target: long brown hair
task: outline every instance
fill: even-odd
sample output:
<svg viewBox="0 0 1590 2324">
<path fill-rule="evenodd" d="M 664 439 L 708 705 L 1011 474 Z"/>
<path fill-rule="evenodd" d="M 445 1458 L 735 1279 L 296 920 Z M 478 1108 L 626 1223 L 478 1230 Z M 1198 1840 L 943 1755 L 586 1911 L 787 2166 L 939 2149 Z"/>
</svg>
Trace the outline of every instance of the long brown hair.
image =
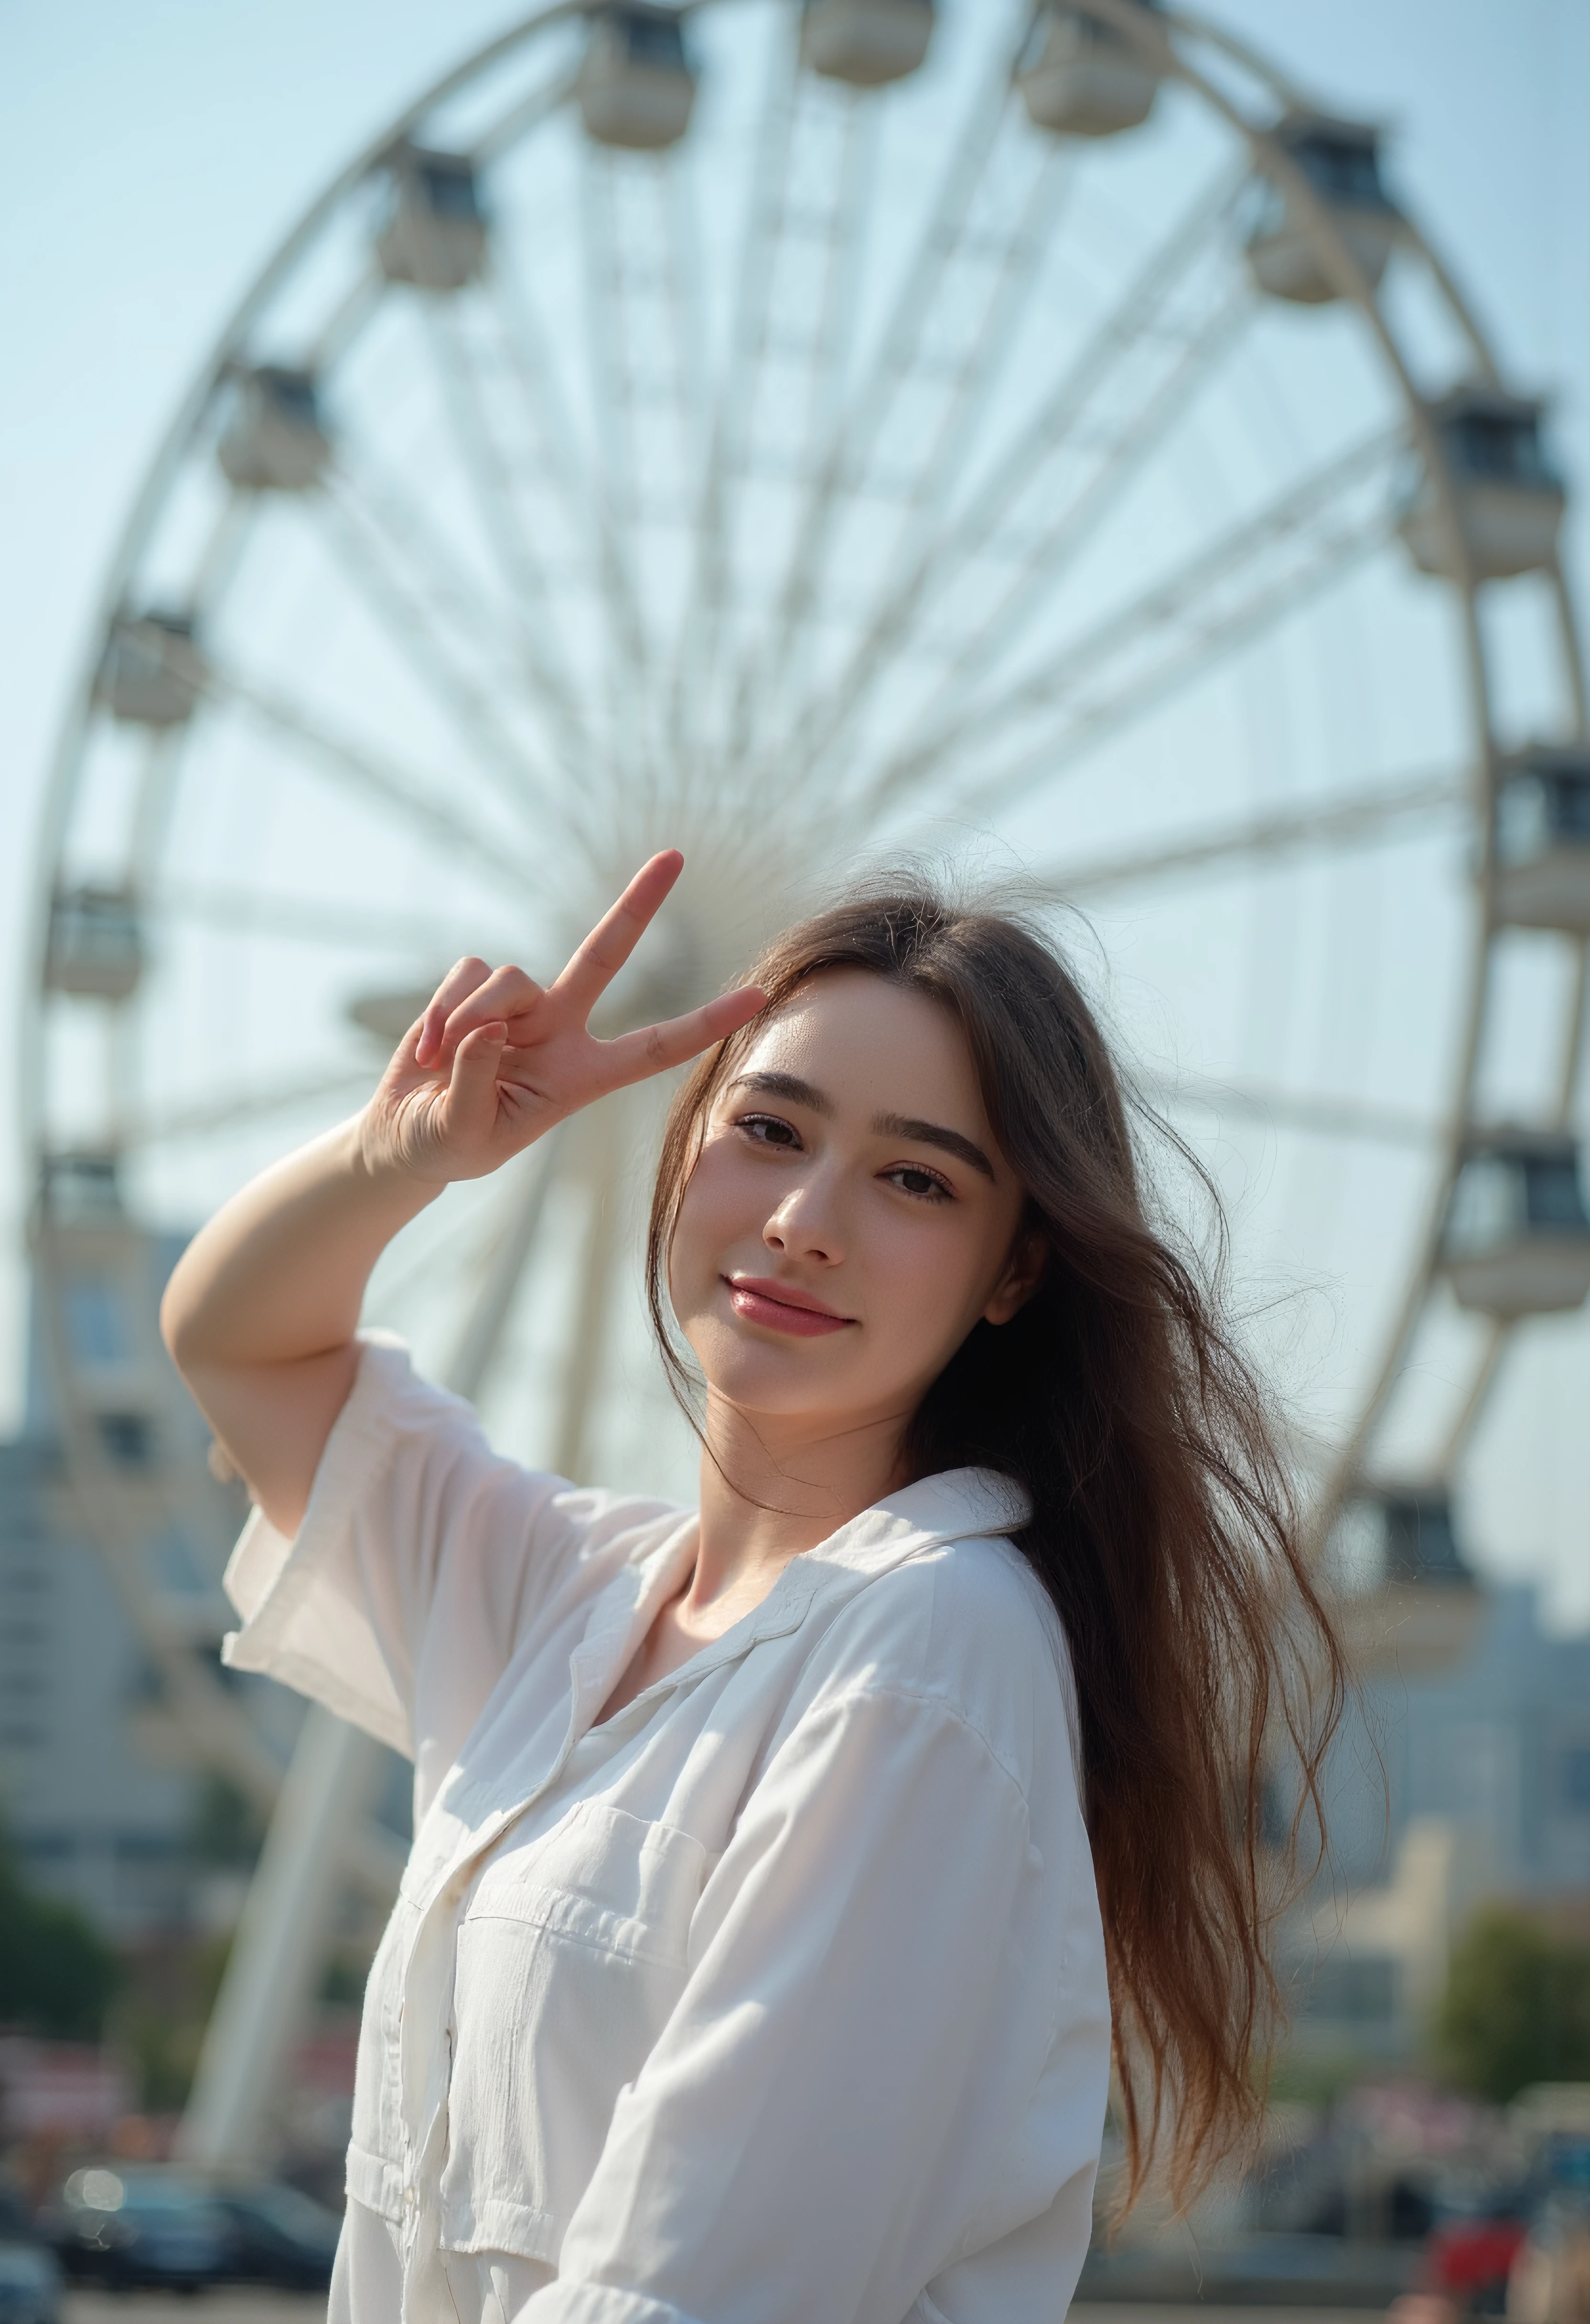
<svg viewBox="0 0 1590 2324">
<path fill-rule="evenodd" d="M 1344 1705 L 1344 1662 L 1300 1552 L 1298 1523 L 1266 1395 L 1219 1315 L 1224 1229 L 1211 1266 L 1148 1210 L 1124 1090 L 1098 1024 L 1073 976 L 1036 929 L 1011 913 L 963 909 L 915 881 L 852 897 L 778 937 L 750 971 L 775 1011 L 815 974 L 858 968 L 923 994 L 950 1013 L 966 1037 L 991 1127 L 1026 1196 L 1023 1231 L 1040 1237 L 1046 1255 L 1037 1288 L 1007 1324 L 977 1323 L 908 1424 L 903 1452 L 911 1476 L 978 1464 L 1014 1477 L 1031 1497 L 1032 1520 L 1014 1537 L 1054 1602 L 1070 1644 L 1080 1716 L 1083 1800 L 1106 1928 L 1128 2206 L 1162 2155 L 1175 2198 L 1185 2201 L 1256 2122 L 1280 1998 L 1268 1946 L 1279 1909 L 1324 1848 L 1318 1770 Z M 693 1376 L 666 1317 L 666 1269 L 674 1223 L 712 1095 L 756 1032 L 757 1019 L 695 1065 L 669 1111 L 648 1241 L 649 1311 L 676 1390 L 689 1409 Z M 1273 1833 L 1279 1754 L 1291 1759 L 1290 1837 Z M 1184 1146 L 1173 1141 L 1219 1221 L 1216 1192 Z"/>
</svg>

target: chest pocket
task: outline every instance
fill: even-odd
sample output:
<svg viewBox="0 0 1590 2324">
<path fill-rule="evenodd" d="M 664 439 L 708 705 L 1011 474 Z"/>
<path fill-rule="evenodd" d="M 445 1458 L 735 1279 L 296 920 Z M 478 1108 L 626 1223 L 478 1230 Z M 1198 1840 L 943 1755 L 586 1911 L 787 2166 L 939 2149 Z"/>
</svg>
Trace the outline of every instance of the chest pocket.
<svg viewBox="0 0 1590 2324">
<path fill-rule="evenodd" d="M 443 2245 L 459 2252 L 501 2250 L 555 2264 L 568 2218 L 593 2172 L 620 2089 L 636 2078 L 684 1987 L 689 1923 L 708 1868 L 707 1851 L 690 1833 L 586 1801 L 541 1842 L 487 1865 L 457 1936 L 447 2152 L 442 2186 Z"/>
</svg>

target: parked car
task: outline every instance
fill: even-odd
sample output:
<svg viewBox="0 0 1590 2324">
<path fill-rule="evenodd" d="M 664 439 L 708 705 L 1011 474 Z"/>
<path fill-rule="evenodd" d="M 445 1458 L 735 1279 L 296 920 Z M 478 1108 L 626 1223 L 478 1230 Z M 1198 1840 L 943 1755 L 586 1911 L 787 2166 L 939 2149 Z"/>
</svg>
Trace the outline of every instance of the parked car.
<svg viewBox="0 0 1590 2324">
<path fill-rule="evenodd" d="M 123 2289 L 147 2286 L 190 2291 L 227 2279 L 234 2242 L 228 2220 L 206 2187 L 191 2178 L 159 2168 L 117 2164 L 78 2169 L 65 2182 L 60 2200 L 46 2213 L 44 2226 L 69 2277 Z"/>
<path fill-rule="evenodd" d="M 1437 2218 L 1424 2247 L 1423 2288 L 1447 2297 L 1461 2310 L 1484 2315 L 1501 2315 L 1505 2311 L 1509 2274 L 1529 2232 L 1525 2209 L 1516 2192 L 1498 2192 L 1488 2200 L 1477 2199 Z"/>
<path fill-rule="evenodd" d="M 218 2185 L 213 2191 L 214 2204 L 228 2223 L 232 2246 L 228 2271 L 235 2279 L 297 2290 L 323 2290 L 328 2287 L 341 2223 L 336 2215 L 292 2187 L 271 2182 Z"/>
<path fill-rule="evenodd" d="M 9 2182 L 0 2179 L 0 2324 L 59 2324 L 62 2278 L 59 2263 L 41 2240 L 20 2192 Z"/>
</svg>

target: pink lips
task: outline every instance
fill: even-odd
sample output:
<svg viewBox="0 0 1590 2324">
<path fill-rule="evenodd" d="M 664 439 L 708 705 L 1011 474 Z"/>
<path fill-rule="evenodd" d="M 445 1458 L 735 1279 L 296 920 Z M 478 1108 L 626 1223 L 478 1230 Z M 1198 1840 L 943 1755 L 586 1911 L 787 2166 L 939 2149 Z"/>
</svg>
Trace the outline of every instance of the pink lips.
<svg viewBox="0 0 1590 2324">
<path fill-rule="evenodd" d="M 794 1336 L 819 1336 L 849 1328 L 852 1321 L 789 1286 L 762 1278 L 724 1278 L 735 1312 L 749 1322 Z"/>
</svg>

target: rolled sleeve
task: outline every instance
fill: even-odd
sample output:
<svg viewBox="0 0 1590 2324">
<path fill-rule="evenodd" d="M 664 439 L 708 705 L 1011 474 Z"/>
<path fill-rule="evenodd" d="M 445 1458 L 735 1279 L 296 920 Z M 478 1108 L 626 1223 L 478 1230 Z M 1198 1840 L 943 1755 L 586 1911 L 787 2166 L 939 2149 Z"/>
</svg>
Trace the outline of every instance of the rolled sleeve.
<svg viewBox="0 0 1590 2324">
<path fill-rule="evenodd" d="M 557 2281 L 531 2296 L 519 2324 L 901 2324 L 933 2279 L 972 2246 L 1027 2119 L 1054 2042 L 1065 1981 L 1054 1897 L 1069 1869 L 1039 1851 L 1024 1789 L 981 1736 L 941 1699 L 871 1691 L 808 1713 L 770 1765 L 703 1893 L 692 1931 L 690 1974 L 677 2007 L 634 2084 L 620 2096 L 599 2165 L 565 2236 Z M 1103 2051 L 1056 2120 L 1039 2171 L 1027 2170 L 1029 2217 L 1046 2210 L 1069 2176 L 1091 2174 L 1103 2106 Z"/>
<path fill-rule="evenodd" d="M 425 1723 L 455 1742 L 468 1731 L 560 1564 L 559 1552 L 578 1548 L 580 1497 L 556 1478 L 524 1469 L 494 1454 L 470 1405 L 418 1378 L 400 1342 L 376 1333 L 366 1336 L 354 1386 L 327 1440 L 299 1531 L 289 1540 L 255 1508 L 233 1553 L 224 1582 L 242 1624 L 223 1641 L 223 1660 L 234 1669 L 264 1673 L 297 1689 L 409 1757 L 416 1755 L 417 1674 L 423 1660 L 443 1672 L 448 1700 L 426 1706 Z"/>
</svg>

